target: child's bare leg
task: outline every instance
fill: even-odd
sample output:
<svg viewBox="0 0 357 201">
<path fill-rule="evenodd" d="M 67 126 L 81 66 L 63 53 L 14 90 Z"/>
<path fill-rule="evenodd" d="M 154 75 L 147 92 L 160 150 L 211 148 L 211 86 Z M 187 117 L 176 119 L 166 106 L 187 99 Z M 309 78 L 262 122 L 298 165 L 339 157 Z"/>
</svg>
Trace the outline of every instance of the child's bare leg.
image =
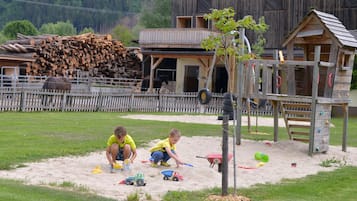
<svg viewBox="0 0 357 201">
<path fill-rule="evenodd" d="M 129 158 L 131 154 L 131 150 L 130 145 L 126 144 L 123 149 L 123 154 L 124 160 L 129 159 Z"/>
<path fill-rule="evenodd" d="M 113 163 L 116 162 L 116 158 L 119 151 L 119 146 L 117 144 L 113 144 L 110 148 L 110 151 L 112 158 Z"/>
</svg>

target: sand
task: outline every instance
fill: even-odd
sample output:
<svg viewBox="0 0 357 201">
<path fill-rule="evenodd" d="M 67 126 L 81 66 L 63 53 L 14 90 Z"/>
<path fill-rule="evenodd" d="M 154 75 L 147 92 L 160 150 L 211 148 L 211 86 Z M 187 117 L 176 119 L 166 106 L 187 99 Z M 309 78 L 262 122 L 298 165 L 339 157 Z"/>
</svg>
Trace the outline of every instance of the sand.
<svg viewBox="0 0 357 201">
<path fill-rule="evenodd" d="M 171 168 L 151 168 L 148 162 L 149 156 L 148 147 L 138 147 L 138 156 L 128 171 L 118 170 L 111 174 L 103 150 L 83 156 L 75 156 L 55 158 L 35 163 L 27 163 L 25 167 L 7 171 L 0 171 L 0 177 L 21 180 L 28 184 L 49 186 L 54 183 L 60 184 L 64 182 L 70 182 L 79 187 L 83 187 L 96 194 L 120 200 L 126 200 L 128 195 L 137 192 L 144 199 L 146 195 L 151 195 L 152 200 L 161 200 L 162 196 L 169 191 L 175 191 L 186 190 L 191 191 L 221 186 L 222 175 L 218 170 L 218 165 L 211 167 L 209 161 L 195 156 L 206 156 L 212 153 L 221 153 L 222 138 L 218 137 L 187 137 L 183 136 L 177 145 L 177 152 L 182 160 L 193 165 L 195 167 L 183 166 L 177 168 L 174 162 L 170 160 Z M 341 146 L 330 146 L 328 152 L 324 154 L 315 154 L 311 157 L 307 155 L 308 145 L 300 142 L 286 141 L 279 142 L 242 140 L 242 145 L 235 146 L 236 160 L 236 185 L 237 189 L 260 183 L 275 183 L 280 181 L 284 178 L 300 178 L 323 171 L 331 171 L 337 168 L 338 164 L 331 167 L 322 167 L 320 162 L 332 159 L 340 160 L 343 165 L 350 165 L 357 166 L 357 148 L 348 147 L 347 152 L 341 151 Z M 171 121 L 188 121 L 192 123 L 208 123 L 221 122 L 210 116 L 194 116 L 184 115 L 180 117 L 172 117 Z M 146 186 L 135 186 L 118 183 L 129 176 L 133 176 L 141 171 L 145 177 Z M 183 177 L 182 181 L 163 180 L 163 176 L 160 172 L 164 169 L 168 169 L 179 172 Z M 259 167 L 259 162 L 254 159 L 255 152 L 261 152 L 269 156 L 269 162 Z M 131 115 L 127 118 L 170 120 L 167 116 Z M 234 187 L 234 160 L 229 161 L 229 186 Z M 234 154 L 232 138 L 229 138 L 229 152 Z M 258 123 L 262 125 L 266 124 L 273 125 L 266 119 Z M 102 173 L 92 173 L 96 168 L 100 169 Z M 150 146 L 160 139 L 155 139 L 146 146 Z M 296 164 L 295 168 L 292 163 Z"/>
</svg>

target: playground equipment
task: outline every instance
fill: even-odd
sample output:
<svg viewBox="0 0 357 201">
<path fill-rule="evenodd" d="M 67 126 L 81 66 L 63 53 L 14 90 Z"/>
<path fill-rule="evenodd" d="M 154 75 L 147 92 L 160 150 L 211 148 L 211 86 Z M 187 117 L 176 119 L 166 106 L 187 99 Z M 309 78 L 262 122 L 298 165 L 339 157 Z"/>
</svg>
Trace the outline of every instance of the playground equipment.
<svg viewBox="0 0 357 201">
<path fill-rule="evenodd" d="M 256 160 L 266 163 L 269 162 L 269 156 L 261 152 L 256 152 L 254 156 Z"/>
<path fill-rule="evenodd" d="M 162 174 L 164 175 L 163 179 L 166 180 L 179 181 L 183 180 L 183 176 L 178 173 L 177 171 L 169 170 L 162 170 L 161 173 Z"/>
<path fill-rule="evenodd" d="M 126 179 L 119 182 L 121 184 L 132 185 L 136 184 L 138 186 L 145 186 L 146 184 L 144 180 L 144 174 L 142 173 L 138 173 L 134 176 L 131 176 L 126 178 Z"/>
<path fill-rule="evenodd" d="M 284 118 L 288 134 L 290 139 L 309 143 L 309 155 L 319 152 L 323 153 L 328 151 L 330 131 L 331 112 L 333 106 L 342 107 L 344 118 L 342 137 L 342 150 L 346 152 L 347 140 L 349 94 L 353 67 L 357 46 L 357 40 L 334 15 L 315 10 L 311 10 L 287 37 L 282 46 L 287 48 L 285 52 L 276 50 L 272 59 L 251 59 L 247 61 L 236 61 L 229 65 L 227 72 L 231 73 L 229 85 L 234 87 L 229 91 L 237 93 L 236 122 L 236 131 L 237 144 L 241 144 L 241 100 L 256 99 L 269 101 L 273 107 L 274 123 L 274 141 L 278 141 L 278 118 L 281 114 Z M 209 95 L 203 90 L 199 97 L 205 103 Z M 213 71 L 213 63 L 208 72 Z M 207 78 L 211 79 L 211 73 Z M 239 40 L 244 43 L 243 38 Z M 217 59 L 213 57 L 213 62 Z"/>
<path fill-rule="evenodd" d="M 211 153 L 213 154 L 209 154 L 206 156 L 196 156 L 196 158 L 202 158 L 207 159 L 210 164 L 211 169 L 212 168 L 217 164 L 218 166 L 218 172 L 221 172 L 222 171 L 221 167 L 222 169 L 222 154 L 216 153 Z M 228 154 L 228 162 L 232 159 L 233 155 L 234 154 Z"/>
</svg>

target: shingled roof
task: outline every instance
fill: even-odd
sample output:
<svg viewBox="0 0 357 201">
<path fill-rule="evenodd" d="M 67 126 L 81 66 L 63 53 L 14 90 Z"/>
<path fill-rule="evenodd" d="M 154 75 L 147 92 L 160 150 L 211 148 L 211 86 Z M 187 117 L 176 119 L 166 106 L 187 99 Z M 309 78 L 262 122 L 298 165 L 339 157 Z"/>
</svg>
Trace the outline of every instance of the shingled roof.
<svg viewBox="0 0 357 201">
<path fill-rule="evenodd" d="M 336 39 L 337 42 L 338 40 L 339 45 L 344 46 L 357 48 L 357 40 L 346 28 L 341 22 L 338 18 L 331 14 L 325 13 L 314 9 L 309 12 L 309 13 L 300 23 L 288 36 L 286 40 L 284 41 L 283 46 L 286 46 L 289 41 L 296 36 L 299 31 L 303 28 L 302 25 L 305 24 L 306 26 L 306 21 L 310 20 L 312 16 L 316 16 L 321 22 L 321 24 L 324 28 L 324 29 L 330 33 L 332 37 Z"/>
</svg>

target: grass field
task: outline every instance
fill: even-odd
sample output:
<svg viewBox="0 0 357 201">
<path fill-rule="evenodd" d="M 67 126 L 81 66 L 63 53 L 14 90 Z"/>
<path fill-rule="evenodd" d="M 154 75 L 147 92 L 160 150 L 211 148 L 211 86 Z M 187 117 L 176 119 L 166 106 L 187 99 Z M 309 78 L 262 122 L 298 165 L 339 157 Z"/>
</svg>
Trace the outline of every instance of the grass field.
<svg viewBox="0 0 357 201">
<path fill-rule="evenodd" d="M 79 155 L 98 150 L 104 150 L 107 137 L 111 134 L 115 126 L 122 125 L 126 127 L 131 135 L 135 135 L 138 146 L 142 146 L 147 142 L 153 139 L 166 137 L 169 130 L 173 127 L 180 129 L 186 136 L 218 136 L 222 133 L 220 125 L 189 124 L 185 123 L 136 120 L 120 118 L 127 113 L 97 113 L 37 112 L 33 113 L 3 112 L 0 116 L 0 169 L 5 170 L 20 166 L 25 162 L 36 161 L 42 159 L 68 155 Z M 323 173 L 302 179 L 285 181 L 277 185 L 261 185 L 246 189 L 239 189 L 239 193 L 256 200 L 354 200 L 355 196 L 353 192 L 357 189 L 357 167 L 345 167 L 333 172 Z M 93 195 L 85 189 L 68 184 L 51 188 L 24 185 L 18 181 L 0 179 L 0 200 L 104 200 L 111 200 Z M 165 200 L 192 200 L 194 196 L 199 200 L 203 200 L 208 194 L 217 193 L 220 189 L 208 189 L 200 192 L 171 192 L 165 196 Z M 331 128 L 330 145 L 341 145 L 342 137 L 342 119 L 336 118 L 331 121 L 335 127 Z M 349 131 L 348 146 L 357 146 L 357 133 L 352 131 L 357 130 L 357 118 L 349 118 Z M 272 140 L 273 135 L 254 135 L 246 134 L 247 127 L 242 127 L 243 138 L 259 140 Z M 285 128 L 279 128 L 279 140 L 287 139 Z M 273 127 L 258 127 L 260 132 L 273 133 Z"/>
</svg>

